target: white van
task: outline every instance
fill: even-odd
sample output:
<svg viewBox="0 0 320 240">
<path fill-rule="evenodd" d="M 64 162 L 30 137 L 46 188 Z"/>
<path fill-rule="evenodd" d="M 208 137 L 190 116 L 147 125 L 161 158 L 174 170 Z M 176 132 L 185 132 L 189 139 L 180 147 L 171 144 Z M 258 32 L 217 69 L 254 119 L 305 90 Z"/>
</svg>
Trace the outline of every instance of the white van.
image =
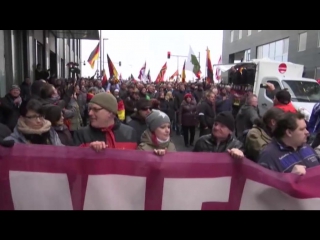
<svg viewBox="0 0 320 240">
<path fill-rule="evenodd" d="M 308 121 L 313 108 L 314 104 L 320 101 L 320 86 L 314 79 L 302 78 L 304 67 L 303 65 L 286 62 L 280 62 L 267 59 L 254 59 L 253 61 L 224 65 L 213 65 L 218 68 L 223 72 L 230 70 L 233 66 L 236 69 L 244 68 L 255 69 L 254 73 L 245 81 L 248 83 L 253 84 L 253 93 L 257 95 L 260 112 L 262 116 L 267 110 L 273 106 L 273 102 L 274 94 L 267 91 L 263 88 L 263 84 L 270 82 L 275 86 L 276 90 L 287 89 L 290 93 L 292 102 L 296 109 L 302 112 L 306 115 L 306 120 Z"/>
</svg>

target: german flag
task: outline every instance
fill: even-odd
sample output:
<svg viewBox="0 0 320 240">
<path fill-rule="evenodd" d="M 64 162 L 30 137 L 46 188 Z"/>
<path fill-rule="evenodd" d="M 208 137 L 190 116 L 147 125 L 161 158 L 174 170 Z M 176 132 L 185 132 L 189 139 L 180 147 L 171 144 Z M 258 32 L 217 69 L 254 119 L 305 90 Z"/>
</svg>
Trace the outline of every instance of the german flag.
<svg viewBox="0 0 320 240">
<path fill-rule="evenodd" d="M 93 70 L 95 62 L 98 59 L 100 50 L 100 41 L 94 50 L 93 50 L 88 59 L 89 60 L 87 60 Z"/>
<path fill-rule="evenodd" d="M 119 79 L 118 73 L 115 67 L 108 54 L 107 53 L 107 57 L 109 72 L 111 80 L 112 79 L 114 79 L 114 81 L 116 84 L 120 82 Z"/>
<path fill-rule="evenodd" d="M 107 83 L 108 81 L 105 69 L 103 69 L 103 73 L 102 84 L 103 88 Z"/>
<path fill-rule="evenodd" d="M 207 83 L 214 83 L 213 74 L 213 67 L 211 61 L 210 55 L 210 51 L 207 47 L 207 62 L 206 60 L 207 64 Z"/>
<path fill-rule="evenodd" d="M 185 60 L 182 71 L 182 77 L 181 75 L 182 81 L 184 84 L 186 80 L 186 76 L 185 67 L 186 61 Z"/>
<path fill-rule="evenodd" d="M 155 81 L 155 83 L 163 82 L 164 80 L 164 76 L 166 72 L 167 68 L 167 63 L 165 63 L 161 69 Z"/>
<path fill-rule="evenodd" d="M 117 114 L 120 121 L 124 121 L 125 119 L 125 107 L 123 99 L 122 101 L 121 99 L 118 103 L 118 110 Z"/>
<path fill-rule="evenodd" d="M 177 69 L 175 72 L 169 79 L 173 79 L 173 78 L 178 76 L 179 74 Z"/>
</svg>

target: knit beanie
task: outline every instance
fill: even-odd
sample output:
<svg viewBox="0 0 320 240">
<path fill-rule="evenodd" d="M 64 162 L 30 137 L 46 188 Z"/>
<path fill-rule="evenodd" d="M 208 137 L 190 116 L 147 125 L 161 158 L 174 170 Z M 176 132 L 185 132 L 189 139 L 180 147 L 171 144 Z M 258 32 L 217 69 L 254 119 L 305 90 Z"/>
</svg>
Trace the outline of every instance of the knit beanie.
<svg viewBox="0 0 320 240">
<path fill-rule="evenodd" d="M 166 123 L 170 123 L 170 118 L 163 112 L 158 110 L 154 110 L 147 116 L 146 121 L 147 126 L 151 132 L 154 132 L 157 128 Z"/>
<path fill-rule="evenodd" d="M 215 121 L 216 122 L 220 123 L 226 126 L 229 130 L 233 132 L 235 128 L 235 121 L 233 115 L 229 112 L 225 111 L 220 113 L 216 116 Z"/>
<path fill-rule="evenodd" d="M 94 96 L 90 101 L 90 103 L 93 103 L 98 105 L 106 110 L 115 114 L 117 114 L 118 110 L 118 104 L 116 98 L 110 93 L 102 92 L 95 95 Z"/>
<path fill-rule="evenodd" d="M 10 91 L 15 90 L 15 89 L 20 90 L 20 87 L 17 85 L 12 85 Z"/>
<path fill-rule="evenodd" d="M 187 98 L 191 98 L 192 100 L 192 94 L 190 93 L 188 93 L 184 95 L 184 99 L 186 100 Z"/>
</svg>

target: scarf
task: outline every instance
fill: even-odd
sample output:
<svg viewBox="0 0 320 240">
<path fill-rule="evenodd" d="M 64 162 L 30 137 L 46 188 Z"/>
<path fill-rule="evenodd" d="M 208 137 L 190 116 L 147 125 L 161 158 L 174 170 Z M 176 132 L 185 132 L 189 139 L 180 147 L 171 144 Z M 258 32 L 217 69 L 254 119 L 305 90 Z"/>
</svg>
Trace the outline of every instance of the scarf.
<svg viewBox="0 0 320 240">
<path fill-rule="evenodd" d="M 115 137 L 113 131 L 114 125 L 113 125 L 106 128 L 101 129 L 102 132 L 105 132 L 107 147 L 108 148 L 110 148 L 114 149 L 116 144 Z"/>
<path fill-rule="evenodd" d="M 47 120 L 43 120 L 43 125 L 41 128 L 37 129 L 33 129 L 27 126 L 23 119 L 21 118 L 19 118 L 17 125 L 17 129 L 26 139 L 28 143 L 35 144 L 50 144 L 50 135 L 51 123 Z"/>
<path fill-rule="evenodd" d="M 153 142 L 154 146 L 159 147 L 165 147 L 163 146 L 167 147 L 169 145 L 170 141 L 170 137 L 169 136 L 168 140 L 164 141 L 161 140 L 156 137 L 155 133 L 152 133 L 151 136 L 152 144 Z"/>
</svg>

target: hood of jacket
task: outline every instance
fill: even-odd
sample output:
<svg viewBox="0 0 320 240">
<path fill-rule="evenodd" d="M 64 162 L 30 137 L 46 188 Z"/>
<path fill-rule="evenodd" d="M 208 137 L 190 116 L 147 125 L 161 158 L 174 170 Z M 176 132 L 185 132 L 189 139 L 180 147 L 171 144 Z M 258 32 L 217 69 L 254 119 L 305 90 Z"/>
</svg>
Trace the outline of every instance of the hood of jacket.
<svg viewBox="0 0 320 240">
<path fill-rule="evenodd" d="M 238 113 L 238 116 L 241 117 L 246 115 L 251 111 L 256 111 L 258 110 L 254 107 L 250 105 L 243 105 L 240 109 Z"/>
</svg>

